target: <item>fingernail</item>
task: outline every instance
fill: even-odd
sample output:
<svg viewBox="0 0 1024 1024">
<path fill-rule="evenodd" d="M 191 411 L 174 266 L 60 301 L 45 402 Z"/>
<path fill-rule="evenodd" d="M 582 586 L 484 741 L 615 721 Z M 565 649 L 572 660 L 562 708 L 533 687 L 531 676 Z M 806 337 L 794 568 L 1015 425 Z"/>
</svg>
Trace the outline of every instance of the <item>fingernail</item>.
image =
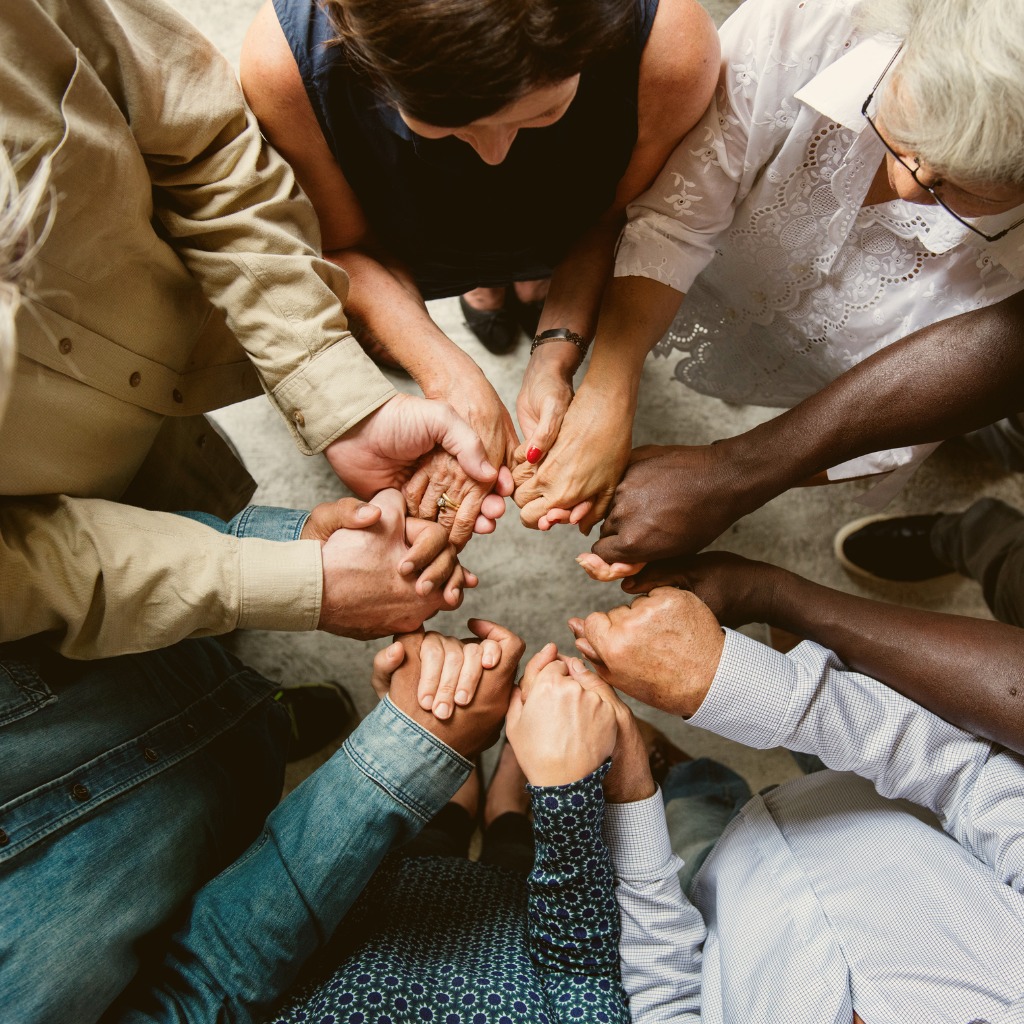
<svg viewBox="0 0 1024 1024">
<path fill-rule="evenodd" d="M 420 589 L 421 596 L 426 596 L 433 590 L 434 586 L 433 581 L 428 580 L 425 581 Z"/>
<path fill-rule="evenodd" d="M 388 654 L 394 656 L 402 650 L 402 644 L 396 640 L 388 649 Z"/>
<path fill-rule="evenodd" d="M 364 504 L 356 510 L 356 517 L 359 519 L 368 519 L 373 515 L 373 511 L 370 505 Z"/>
<path fill-rule="evenodd" d="M 531 446 L 526 453 L 526 459 L 531 464 L 535 464 L 539 461 L 543 454 L 542 450 L 536 446 Z"/>
<path fill-rule="evenodd" d="M 420 706 L 425 710 L 431 710 L 433 702 L 433 694 L 427 694 L 420 698 Z"/>
<path fill-rule="evenodd" d="M 456 603 L 460 600 L 461 592 L 460 588 L 453 588 L 450 599 L 452 603 Z"/>
<path fill-rule="evenodd" d="M 458 704 L 463 705 L 467 703 L 469 699 L 469 694 L 465 691 L 460 690 L 456 693 L 455 698 L 455 702 Z"/>
<path fill-rule="evenodd" d="M 481 469 L 484 474 L 494 475 L 498 472 L 494 467 L 489 461 L 485 460 L 481 465 Z"/>
<path fill-rule="evenodd" d="M 579 673 L 585 671 L 585 668 L 581 660 L 576 658 L 570 658 L 570 667 L 574 673 Z"/>
<path fill-rule="evenodd" d="M 482 658 L 482 663 L 485 668 L 493 668 L 495 664 L 495 658 L 493 654 L 489 653 Z"/>
<path fill-rule="evenodd" d="M 399 571 L 400 575 L 408 575 L 414 569 L 414 565 L 411 561 L 407 561 L 402 563 L 399 567 Z"/>
<path fill-rule="evenodd" d="M 442 719 L 449 717 L 450 711 L 448 704 L 442 703 L 436 706 L 433 710 L 435 717 Z"/>
</svg>

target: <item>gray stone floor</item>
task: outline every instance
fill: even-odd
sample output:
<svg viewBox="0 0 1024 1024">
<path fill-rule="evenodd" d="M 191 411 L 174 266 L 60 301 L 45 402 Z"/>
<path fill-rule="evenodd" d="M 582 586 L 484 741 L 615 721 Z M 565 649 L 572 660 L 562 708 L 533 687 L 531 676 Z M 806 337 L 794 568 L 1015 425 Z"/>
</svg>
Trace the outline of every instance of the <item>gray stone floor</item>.
<svg viewBox="0 0 1024 1024">
<path fill-rule="evenodd" d="M 529 654 L 551 639 L 571 650 L 571 637 L 564 623 L 568 616 L 622 604 L 619 588 L 590 582 L 572 559 L 590 543 L 568 527 L 544 535 L 522 528 L 512 502 L 495 535 L 475 539 L 464 552 L 463 561 L 482 577 L 479 589 L 469 594 L 461 611 L 437 617 L 431 627 L 464 636 L 467 617 L 481 616 L 497 620 L 525 636 Z M 783 565 L 823 584 L 874 598 L 976 616 L 988 616 L 977 586 L 959 579 L 924 588 L 869 588 L 847 576 L 831 556 L 832 535 L 841 524 L 867 513 L 856 501 L 861 485 L 845 484 L 791 491 L 739 522 L 714 546 Z M 339 496 L 339 484 L 321 458 L 305 459 L 296 451 L 285 428 L 265 401 L 259 398 L 224 411 L 217 416 L 237 444 L 260 487 L 255 500 L 300 508 Z M 633 443 L 700 443 L 737 433 L 773 414 L 769 409 L 731 407 L 688 391 L 671 377 L 671 361 L 649 359 L 645 371 Z M 373 704 L 368 668 L 374 652 L 384 643 L 364 644 L 319 634 L 248 634 L 236 634 L 233 646 L 248 663 L 286 684 L 329 677 L 346 683 L 363 711 Z M 937 451 L 889 507 L 890 512 L 961 509 L 982 495 L 994 495 L 1024 507 L 1024 477 L 1002 474 L 953 444 Z M 662 727 L 682 747 L 695 756 L 712 755 L 744 774 L 755 789 L 797 774 L 791 758 L 783 751 L 754 752 L 712 737 L 658 712 L 643 708 L 642 715 Z M 432 314 L 449 336 L 476 359 L 512 410 L 529 351 L 524 338 L 514 355 L 498 358 L 487 353 L 463 325 L 456 299 L 432 303 Z M 207 33 L 235 65 L 244 32 L 260 0 L 230 0 L 217 4 L 172 0 L 177 7 Z M 717 17 L 736 6 L 729 0 L 709 6 Z M 400 389 L 413 390 L 408 381 L 395 380 Z"/>
</svg>

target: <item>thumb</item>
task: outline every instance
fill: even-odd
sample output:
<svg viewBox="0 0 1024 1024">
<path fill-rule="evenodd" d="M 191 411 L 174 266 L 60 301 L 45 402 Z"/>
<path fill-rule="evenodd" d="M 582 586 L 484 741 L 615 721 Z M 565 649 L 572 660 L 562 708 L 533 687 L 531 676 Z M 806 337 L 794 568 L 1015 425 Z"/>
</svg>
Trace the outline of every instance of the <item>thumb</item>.
<svg viewBox="0 0 1024 1024">
<path fill-rule="evenodd" d="M 432 441 L 456 458 L 463 470 L 476 481 L 487 484 L 494 483 L 499 471 L 489 462 L 482 442 L 472 427 L 456 414 L 446 403 L 424 399 L 421 407 L 422 421 Z"/>
<path fill-rule="evenodd" d="M 403 646 L 400 642 L 396 641 L 380 651 L 374 656 L 372 669 L 371 684 L 378 697 L 382 698 L 389 692 L 392 676 L 405 659 L 405 651 Z"/>
<path fill-rule="evenodd" d="M 524 704 L 523 693 L 519 687 L 513 687 L 508 708 L 506 714 L 506 735 L 514 747 L 513 737 L 517 734 L 520 721 L 523 711 Z"/>
<path fill-rule="evenodd" d="M 335 531 L 345 529 L 362 529 L 374 524 L 379 520 L 381 511 L 377 506 L 363 502 L 353 498 L 345 498 L 335 501 L 316 505 L 311 511 L 301 531 L 301 539 L 315 539 L 325 543 Z"/>
<path fill-rule="evenodd" d="M 531 465 L 536 464 L 550 451 L 558 436 L 567 407 L 552 395 L 543 402 L 537 425 L 525 445 L 525 458 Z"/>
</svg>

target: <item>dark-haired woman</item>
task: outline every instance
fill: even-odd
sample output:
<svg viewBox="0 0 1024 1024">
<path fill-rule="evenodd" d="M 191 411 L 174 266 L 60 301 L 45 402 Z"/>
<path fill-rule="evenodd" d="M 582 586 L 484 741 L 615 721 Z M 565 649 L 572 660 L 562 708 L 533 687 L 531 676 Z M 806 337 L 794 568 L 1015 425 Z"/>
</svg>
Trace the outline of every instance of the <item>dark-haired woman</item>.
<svg viewBox="0 0 1024 1024">
<path fill-rule="evenodd" d="M 405 367 L 428 397 L 445 400 L 477 430 L 494 465 L 513 465 L 518 439 L 511 418 L 479 367 L 431 321 L 423 300 L 551 277 L 517 407 L 524 443 L 517 456 L 537 463 L 554 439 L 573 393 L 572 380 L 592 335 L 625 205 L 649 184 L 675 146 L 708 106 L 717 76 L 719 51 L 713 24 L 695 0 L 324 0 L 268 0 L 247 35 L 241 65 L 243 88 L 269 139 L 290 161 L 319 215 L 325 253 L 349 272 L 353 284 L 346 307 L 359 340 L 382 359 Z M 411 510 L 428 519 L 438 514 L 459 541 L 467 539 L 485 493 L 443 452 L 429 456 L 405 487 Z"/>
</svg>

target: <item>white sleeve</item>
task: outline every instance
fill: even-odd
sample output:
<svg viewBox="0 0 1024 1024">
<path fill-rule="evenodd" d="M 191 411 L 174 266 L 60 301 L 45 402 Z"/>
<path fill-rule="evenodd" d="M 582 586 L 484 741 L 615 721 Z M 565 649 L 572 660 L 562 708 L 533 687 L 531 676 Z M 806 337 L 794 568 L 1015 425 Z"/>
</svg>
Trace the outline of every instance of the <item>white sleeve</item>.
<svg viewBox="0 0 1024 1024">
<path fill-rule="evenodd" d="M 629 998 L 631 1018 L 634 1024 L 654 1024 L 658 1022 L 695 1022 L 700 1020 L 702 950 L 707 928 L 699 911 L 683 896 L 677 874 L 683 863 L 672 852 L 660 790 L 646 800 L 623 804 L 606 804 L 603 836 L 610 850 L 617 883 L 615 891 L 621 918 L 620 957 L 623 986 Z"/>
<path fill-rule="evenodd" d="M 870 780 L 882 797 L 907 799 L 934 812 L 949 835 L 993 870 L 1000 882 L 1024 892 L 1024 758 L 957 728 L 874 679 L 848 669 L 833 652 L 806 640 L 786 656 L 728 629 L 723 655 L 708 695 L 689 723 L 756 748 L 782 747 L 817 754 L 828 767 L 840 771 L 852 771 Z"/>
<path fill-rule="evenodd" d="M 812 72 L 797 77 L 775 59 L 778 35 L 789 30 L 786 0 L 746 0 L 721 28 L 722 64 L 716 93 L 704 116 L 681 141 L 650 188 L 628 207 L 628 220 L 617 249 L 615 276 L 650 277 L 684 293 L 715 255 L 715 238 L 732 223 L 736 210 L 778 145 L 779 135 L 794 118 L 797 106 L 792 93 Z"/>
</svg>

